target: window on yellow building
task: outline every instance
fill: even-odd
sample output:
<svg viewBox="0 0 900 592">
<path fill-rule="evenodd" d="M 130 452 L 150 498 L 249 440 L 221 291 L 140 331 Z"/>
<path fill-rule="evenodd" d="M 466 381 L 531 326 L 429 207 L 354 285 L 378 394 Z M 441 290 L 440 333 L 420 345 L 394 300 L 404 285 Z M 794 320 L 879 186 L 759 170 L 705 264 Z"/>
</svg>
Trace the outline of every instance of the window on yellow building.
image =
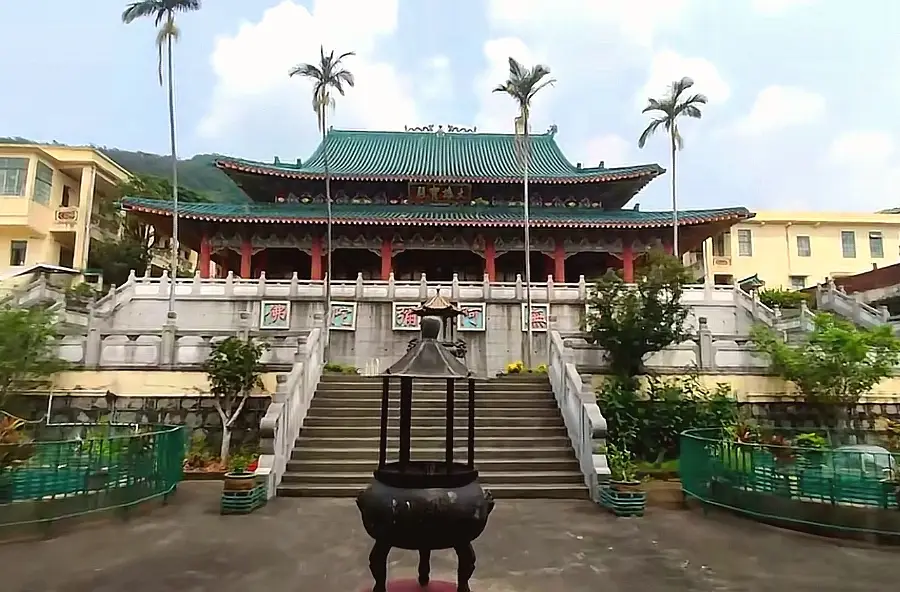
<svg viewBox="0 0 900 592">
<path fill-rule="evenodd" d="M 0 158 L 0 195 L 7 196 L 20 196 L 24 195 L 28 164 L 28 158 Z"/>
<path fill-rule="evenodd" d="M 807 276 L 790 276 L 790 285 L 791 289 L 796 290 L 801 290 L 805 288 L 807 283 Z"/>
<path fill-rule="evenodd" d="M 740 229 L 738 232 L 738 255 L 749 257 L 753 255 L 752 242 L 752 232 L 748 229 Z"/>
<path fill-rule="evenodd" d="M 856 258 L 855 231 L 841 231 L 841 239 L 842 253 L 844 258 Z"/>
<path fill-rule="evenodd" d="M 713 243 L 712 248 L 714 257 L 727 257 L 731 255 L 730 250 L 730 244 L 731 236 L 729 232 L 725 232 L 718 235 L 713 238 Z"/>
<path fill-rule="evenodd" d="M 799 257 L 811 257 L 811 244 L 809 236 L 796 236 L 797 246 L 797 253 Z"/>
<path fill-rule="evenodd" d="M 869 233 L 869 246 L 871 258 L 884 258 L 884 249 L 882 232 L 873 231 Z"/>
<path fill-rule="evenodd" d="M 24 266 L 27 258 L 27 240 L 14 240 L 10 242 L 10 266 Z"/>
<path fill-rule="evenodd" d="M 42 162 L 38 162 L 37 165 L 34 189 L 33 194 L 33 201 L 47 206 L 50 202 L 52 192 L 53 170 Z"/>
</svg>

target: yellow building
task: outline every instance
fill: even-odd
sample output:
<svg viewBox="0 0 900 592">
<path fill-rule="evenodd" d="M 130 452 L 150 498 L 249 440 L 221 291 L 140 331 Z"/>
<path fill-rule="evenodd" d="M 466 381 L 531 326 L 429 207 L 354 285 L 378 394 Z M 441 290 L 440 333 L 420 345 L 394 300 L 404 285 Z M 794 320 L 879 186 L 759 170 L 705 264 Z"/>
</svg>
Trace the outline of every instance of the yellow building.
<svg viewBox="0 0 900 592">
<path fill-rule="evenodd" d="M 825 278 L 850 275 L 897 263 L 900 258 L 900 215 L 814 212 L 764 211 L 756 213 L 755 217 L 735 225 L 729 231 L 707 240 L 700 249 L 688 255 L 687 263 L 692 264 L 705 275 L 707 280 L 717 284 L 729 284 L 755 275 L 770 288 L 800 289 L 823 282 Z"/>
<path fill-rule="evenodd" d="M 87 264 L 91 235 L 96 236 L 104 230 L 91 224 L 92 216 L 104 199 L 115 199 L 115 187 L 130 177 L 130 173 L 94 148 L 24 144 L 0 144 L 0 277 L 17 268 L 43 263 L 83 270 Z"/>
</svg>

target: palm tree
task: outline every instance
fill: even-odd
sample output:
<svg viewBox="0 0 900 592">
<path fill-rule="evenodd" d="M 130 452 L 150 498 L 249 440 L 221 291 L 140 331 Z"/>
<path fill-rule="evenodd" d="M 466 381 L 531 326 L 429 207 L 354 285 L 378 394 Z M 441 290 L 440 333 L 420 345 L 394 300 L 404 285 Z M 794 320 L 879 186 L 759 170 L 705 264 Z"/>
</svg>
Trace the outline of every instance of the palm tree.
<svg viewBox="0 0 900 592">
<path fill-rule="evenodd" d="M 694 81 L 687 76 L 681 79 L 673 82 L 667 95 L 660 100 L 649 98 L 647 107 L 643 108 L 642 113 L 653 113 L 653 118 L 641 135 L 638 142 L 639 148 L 643 148 L 648 138 L 653 135 L 660 126 L 664 127 L 669 136 L 670 141 L 672 174 L 671 179 L 671 186 L 673 217 L 673 255 L 680 257 L 678 230 L 678 210 L 676 196 L 676 151 L 683 148 L 683 139 L 678 128 L 678 119 L 682 116 L 699 119 L 703 116 L 699 105 L 704 105 L 709 101 L 704 94 L 692 94 L 688 96 L 683 95 L 694 85 Z"/>
<path fill-rule="evenodd" d="M 529 158 L 530 154 L 529 121 L 531 102 L 536 93 L 545 87 L 554 84 L 555 80 L 547 77 L 551 74 L 549 67 L 539 64 L 529 69 L 510 56 L 509 61 L 509 78 L 503 83 L 494 88 L 493 92 L 504 92 L 514 99 L 518 107 L 518 116 L 516 120 L 517 151 L 521 158 L 523 169 L 524 234 L 525 256 L 526 310 L 526 343 L 525 364 L 530 369 L 533 346 L 531 284 L 529 196 Z"/>
<path fill-rule="evenodd" d="M 327 225 L 326 234 L 326 273 L 325 288 L 326 312 L 325 316 L 326 326 L 326 349 L 330 343 L 331 313 L 332 247 L 333 236 L 332 231 L 332 207 L 327 139 L 327 111 L 335 106 L 332 90 L 337 91 L 341 96 L 345 96 L 345 85 L 352 88 L 355 84 L 354 75 L 341 64 L 346 57 L 354 56 L 356 52 L 346 52 L 336 57 L 333 50 L 328 54 L 324 54 L 324 47 L 320 45 L 320 60 L 318 65 L 306 63 L 300 64 L 291 69 L 289 73 L 290 77 L 296 76 L 305 77 L 313 82 L 312 106 L 317 116 L 318 127 L 322 136 L 322 146 L 325 180 Z"/>
<path fill-rule="evenodd" d="M 158 52 L 158 68 L 159 84 L 163 85 L 163 54 L 165 53 L 167 62 L 169 126 L 172 170 L 172 188 L 173 210 L 172 247 L 168 309 L 170 313 L 174 310 L 175 287 L 174 283 L 177 276 L 179 247 L 179 226 L 177 160 L 174 91 L 173 44 L 178 40 L 180 32 L 175 22 L 175 12 L 194 12 L 201 8 L 201 0 L 144 0 L 129 4 L 123 12 L 121 18 L 126 25 L 140 18 L 152 17 L 158 29 L 156 44 Z"/>
</svg>

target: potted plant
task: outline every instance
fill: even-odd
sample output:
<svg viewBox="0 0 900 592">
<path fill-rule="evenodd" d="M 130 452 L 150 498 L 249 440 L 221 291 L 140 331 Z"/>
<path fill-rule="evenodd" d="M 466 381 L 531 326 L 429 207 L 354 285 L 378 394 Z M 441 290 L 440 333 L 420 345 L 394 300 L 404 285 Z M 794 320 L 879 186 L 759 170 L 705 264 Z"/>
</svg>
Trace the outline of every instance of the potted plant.
<svg viewBox="0 0 900 592">
<path fill-rule="evenodd" d="M 7 416 L 0 416 L 0 504 L 10 503 L 13 499 L 14 481 L 15 472 L 29 459 L 33 456 L 36 450 L 32 440 L 25 435 L 21 429 L 25 421 Z"/>
<path fill-rule="evenodd" d="M 810 467 L 817 466 L 821 466 L 823 463 L 824 452 L 829 446 L 828 440 L 820 434 L 812 432 L 798 434 L 794 439 L 794 447 L 798 449 L 798 461 Z"/>
<path fill-rule="evenodd" d="M 645 510 L 647 495 L 637 477 L 637 465 L 628 449 L 611 445 L 606 450 L 607 459 L 610 470 L 610 479 L 609 486 L 602 488 L 600 498 L 601 504 L 617 516 L 642 516 Z"/>
</svg>

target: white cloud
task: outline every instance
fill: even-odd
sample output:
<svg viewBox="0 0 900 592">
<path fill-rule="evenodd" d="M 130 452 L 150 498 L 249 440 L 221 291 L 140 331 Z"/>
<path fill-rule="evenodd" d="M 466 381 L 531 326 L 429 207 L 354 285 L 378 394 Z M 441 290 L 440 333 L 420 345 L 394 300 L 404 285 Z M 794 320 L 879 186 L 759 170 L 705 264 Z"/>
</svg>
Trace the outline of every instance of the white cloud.
<svg viewBox="0 0 900 592">
<path fill-rule="evenodd" d="M 210 108 L 199 124 L 198 132 L 203 137 L 230 151 L 278 153 L 296 155 L 298 138 L 316 137 L 315 116 L 311 107 L 310 82 L 288 76 L 289 68 L 301 62 L 317 62 L 320 43 L 339 52 L 354 50 L 357 55 L 346 59 L 346 65 L 356 76 L 356 88 L 348 89 L 346 97 L 336 97 L 337 111 L 330 116 L 329 125 L 375 129 L 400 129 L 405 124 L 419 124 L 416 103 L 411 95 L 410 86 L 391 64 L 379 61 L 376 56 L 379 45 L 397 29 L 398 0 L 316 0 L 311 11 L 290 0 L 286 0 L 264 12 L 258 23 L 244 22 L 236 34 L 217 38 L 211 58 L 211 63 L 217 79 Z"/>
<path fill-rule="evenodd" d="M 598 28 L 615 30 L 628 42 L 649 46 L 660 31 L 679 24 L 689 5 L 689 0 L 542 0 L 488 0 L 488 18 L 491 26 L 504 27 L 519 34 L 536 32 L 542 36 L 560 34 L 571 39 L 587 31 L 592 39 L 600 41 L 604 35 Z"/>
<path fill-rule="evenodd" d="M 451 74 L 451 63 L 449 58 L 441 54 L 437 54 L 425 60 L 423 71 L 424 71 L 422 84 L 418 86 L 424 98 L 428 100 L 445 100 L 452 97 L 454 89 Z"/>
<path fill-rule="evenodd" d="M 772 85 L 760 91 L 749 113 L 735 124 L 734 129 L 737 133 L 744 135 L 759 135 L 773 132 L 790 127 L 808 125 L 822 120 L 826 113 L 826 102 L 824 97 L 818 94 L 801 88 Z"/>
<path fill-rule="evenodd" d="M 834 165 L 868 168 L 884 167 L 894 153 L 895 147 L 894 139 L 890 134 L 880 131 L 860 131 L 843 132 L 833 140 L 827 154 L 828 163 Z"/>
<path fill-rule="evenodd" d="M 752 9 L 757 13 L 764 16 L 781 16 L 795 9 L 806 7 L 814 4 L 817 0 L 751 0 Z"/>
<path fill-rule="evenodd" d="M 585 155 L 585 167 L 593 167 L 602 162 L 608 167 L 624 166 L 633 164 L 630 159 L 631 149 L 635 142 L 629 142 L 617 134 L 606 134 L 589 139 L 585 144 L 585 148 L 577 153 Z"/>
<path fill-rule="evenodd" d="M 692 57 L 685 57 L 671 50 L 666 50 L 656 53 L 653 57 L 650 65 L 648 80 L 637 95 L 636 101 L 641 108 L 645 106 L 649 97 L 657 98 L 664 95 L 673 82 L 686 76 L 694 79 L 695 85 L 691 90 L 706 95 L 711 103 L 724 103 L 730 98 L 731 94 L 730 86 L 723 78 L 714 64 L 704 58 Z"/>
</svg>

